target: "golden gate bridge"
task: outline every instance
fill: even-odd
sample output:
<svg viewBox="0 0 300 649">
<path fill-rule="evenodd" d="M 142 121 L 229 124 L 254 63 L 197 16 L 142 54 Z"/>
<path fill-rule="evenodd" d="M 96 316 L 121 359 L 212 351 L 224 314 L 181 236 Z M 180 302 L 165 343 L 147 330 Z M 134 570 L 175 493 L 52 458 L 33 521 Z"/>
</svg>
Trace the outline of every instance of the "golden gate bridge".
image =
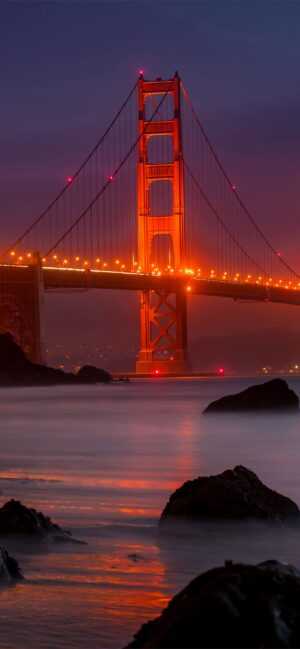
<svg viewBox="0 0 300 649">
<path fill-rule="evenodd" d="M 300 276 L 273 246 L 245 204 L 219 158 L 193 105 L 189 94 L 177 72 L 172 79 L 146 80 L 141 72 L 135 84 L 97 143 L 57 195 L 1 255 L 0 274 L 0 330 L 10 330 L 32 360 L 39 362 L 42 356 L 41 343 L 42 298 L 44 291 L 105 288 L 140 292 L 140 347 L 135 372 L 142 374 L 182 374 L 188 371 L 187 300 L 193 294 L 227 297 L 237 300 L 250 300 L 300 305 Z"/>
</svg>

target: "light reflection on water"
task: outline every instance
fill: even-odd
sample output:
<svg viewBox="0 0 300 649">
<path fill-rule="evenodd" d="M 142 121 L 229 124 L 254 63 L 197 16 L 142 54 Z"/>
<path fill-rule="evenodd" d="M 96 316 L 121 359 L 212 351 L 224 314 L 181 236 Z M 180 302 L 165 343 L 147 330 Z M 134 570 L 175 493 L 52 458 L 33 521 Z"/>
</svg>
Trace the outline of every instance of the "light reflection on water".
<svg viewBox="0 0 300 649">
<path fill-rule="evenodd" d="M 185 480 L 201 474 L 216 473 L 237 464 L 243 464 L 256 471 L 267 484 L 300 502 L 299 450 L 300 420 L 297 416 L 221 417 L 202 417 L 202 410 L 209 401 L 228 392 L 240 389 L 247 381 L 225 381 L 169 382 L 156 379 L 152 382 L 141 382 L 116 386 L 5 390 L 0 392 L 0 434 L 1 448 L 0 479 L 1 503 L 13 496 L 51 515 L 55 520 L 73 531 L 74 536 L 88 540 L 87 546 L 22 546 L 10 540 L 9 547 L 19 559 L 27 578 L 24 583 L 1 592 L 0 625 L 0 646 L 9 649 L 23 649 L 28 643 L 33 649 L 123 647 L 142 622 L 158 614 L 170 596 L 201 571 L 230 558 L 253 561 L 274 557 L 300 564 L 299 550 L 300 531 L 292 528 L 272 530 L 257 526 L 231 528 L 212 525 L 201 526 L 191 535 L 181 531 L 164 536 L 157 531 L 157 519 L 170 493 Z"/>
</svg>

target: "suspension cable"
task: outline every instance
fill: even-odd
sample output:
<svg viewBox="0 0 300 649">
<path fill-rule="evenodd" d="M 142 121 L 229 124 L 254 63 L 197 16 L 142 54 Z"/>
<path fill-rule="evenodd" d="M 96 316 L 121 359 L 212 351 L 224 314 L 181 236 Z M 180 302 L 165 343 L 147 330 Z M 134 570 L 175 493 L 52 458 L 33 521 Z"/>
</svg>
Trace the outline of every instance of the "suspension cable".
<svg viewBox="0 0 300 649">
<path fill-rule="evenodd" d="M 235 236 L 225 223 L 217 210 L 211 202 L 207 195 L 204 191 L 188 165 L 184 159 L 184 166 L 200 193 L 202 198 L 213 213 L 216 218 L 218 222 L 229 237 L 232 241 L 238 248 L 242 254 L 246 256 L 249 261 L 259 270 L 262 275 L 266 276 L 265 270 L 258 264 L 256 260 L 252 258 L 245 248 L 243 247 Z"/>
<path fill-rule="evenodd" d="M 71 177 L 72 181 L 66 183 L 56 196 L 38 216 L 31 223 L 15 241 L 12 245 L 3 252 L 3 258 L 7 255 L 9 251 L 17 247 L 22 241 L 43 219 L 64 194 L 72 185 L 74 180 L 76 179 L 92 157 L 99 149 L 116 123 L 124 109 L 125 109 L 137 87 L 138 81 L 137 80 L 124 101 L 108 126 L 89 153 Z"/>
<path fill-rule="evenodd" d="M 50 255 L 62 242 L 74 229 L 90 210 L 97 201 L 105 192 L 108 187 L 121 170 L 136 148 L 141 139 L 147 131 L 148 127 L 160 109 L 168 94 L 168 91 L 166 91 L 159 102 L 156 108 L 147 122 L 143 130 L 136 139 L 114 171 L 107 181 L 103 184 L 101 188 L 94 198 L 78 217 L 47 252 L 44 256 L 46 257 Z"/>
<path fill-rule="evenodd" d="M 299 279 L 300 276 L 278 252 L 274 247 L 245 204 L 240 195 L 231 181 L 214 147 L 211 142 L 191 100 L 190 95 L 181 80 L 181 85 L 184 96 L 187 100 L 190 106 L 191 110 L 196 122 L 199 127 L 205 141 L 217 165 L 225 179 L 230 189 L 246 216 L 269 249 L 276 257 L 279 262 L 293 275 Z"/>
</svg>

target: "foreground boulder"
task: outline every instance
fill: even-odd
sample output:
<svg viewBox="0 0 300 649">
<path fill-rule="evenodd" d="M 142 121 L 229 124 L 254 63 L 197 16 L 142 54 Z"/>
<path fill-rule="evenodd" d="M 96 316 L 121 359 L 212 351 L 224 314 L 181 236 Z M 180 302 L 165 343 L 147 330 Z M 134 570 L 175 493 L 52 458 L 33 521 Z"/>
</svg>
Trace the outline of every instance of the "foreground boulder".
<svg viewBox="0 0 300 649">
<path fill-rule="evenodd" d="M 209 404 L 203 413 L 232 412 L 241 412 L 245 411 L 256 412 L 269 410 L 280 411 L 287 411 L 285 410 L 295 411 L 299 410 L 299 399 L 295 392 L 290 389 L 286 381 L 282 379 L 274 379 L 265 383 L 252 386 L 236 394 L 223 397 Z"/>
<path fill-rule="evenodd" d="M 19 567 L 18 561 L 9 555 L 5 548 L 0 546 L 0 586 L 15 581 L 23 579 L 23 575 Z"/>
<path fill-rule="evenodd" d="M 217 476 L 199 477 L 185 483 L 172 494 L 161 516 L 160 523 L 174 518 L 189 520 L 238 520 L 251 519 L 284 521 L 289 520 L 300 520 L 300 511 L 298 507 L 291 499 L 276 492 L 269 488 L 261 482 L 254 472 L 242 466 L 237 466 L 232 470 L 227 470 Z"/>
<path fill-rule="evenodd" d="M 268 561 L 255 565 L 234 564 L 227 561 L 224 567 L 218 567 L 200 575 L 178 594 L 171 601 L 159 617 L 143 625 L 127 649 L 147 648 L 156 649 L 171 648 L 175 649 L 190 648 L 265 648 L 300 647 L 300 573 L 291 566 L 282 564 L 276 561 Z"/>
<path fill-rule="evenodd" d="M 83 369 L 76 374 L 65 372 L 59 369 L 49 367 L 29 361 L 20 346 L 18 346 L 10 334 L 5 334 L 0 334 L 0 386 L 23 386 L 67 384 L 74 384 L 107 382 L 112 379 L 111 375 L 104 370 L 93 368 L 93 377 L 91 372 L 89 372 L 89 381 L 86 380 L 87 371 Z"/>
<path fill-rule="evenodd" d="M 58 542 L 71 542 L 82 543 L 72 537 L 70 532 L 64 530 L 58 525 L 52 522 L 51 518 L 46 516 L 41 512 L 39 512 L 33 508 L 29 508 L 25 506 L 19 501 L 12 499 L 4 504 L 0 510 L 0 536 L 15 535 L 29 535 L 40 539 L 48 537 Z"/>
</svg>

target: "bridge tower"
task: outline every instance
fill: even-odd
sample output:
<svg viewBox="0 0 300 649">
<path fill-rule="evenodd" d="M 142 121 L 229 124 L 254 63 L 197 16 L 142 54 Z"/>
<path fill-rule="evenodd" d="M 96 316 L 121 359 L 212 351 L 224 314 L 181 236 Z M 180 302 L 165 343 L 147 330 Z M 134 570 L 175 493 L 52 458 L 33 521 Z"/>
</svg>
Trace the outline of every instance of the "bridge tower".
<svg viewBox="0 0 300 649">
<path fill-rule="evenodd" d="M 151 272 L 155 237 L 168 237 L 172 248 L 174 269 L 180 269 L 184 262 L 184 177 L 181 130 L 180 91 L 180 79 L 177 73 L 171 80 L 146 81 L 141 74 L 138 85 L 139 153 L 137 175 L 137 216 L 138 238 L 138 262 L 144 272 Z M 135 371 L 140 374 L 179 374 L 187 371 L 187 323 L 186 292 L 182 289 L 174 295 L 165 290 L 155 291 L 146 290 L 141 292 L 140 313 L 140 349 Z M 161 181 L 171 183 L 172 193 L 172 211 L 167 215 L 153 214 L 150 191 L 152 184 Z M 160 138 L 167 136 L 172 140 L 172 156 L 169 162 L 149 162 L 148 147 L 150 138 Z M 146 120 L 146 101 L 152 96 L 160 96 L 163 100 L 171 98 L 172 104 L 172 118 Z"/>
<path fill-rule="evenodd" d="M 43 283 L 40 259 L 38 254 L 34 252 L 30 264 L 15 266 L 5 265 L 1 266 L 0 273 L 0 333 L 11 333 L 16 342 L 19 344 L 27 356 L 33 362 L 38 363 L 42 362 L 41 323 L 41 314 L 43 298 Z"/>
</svg>

